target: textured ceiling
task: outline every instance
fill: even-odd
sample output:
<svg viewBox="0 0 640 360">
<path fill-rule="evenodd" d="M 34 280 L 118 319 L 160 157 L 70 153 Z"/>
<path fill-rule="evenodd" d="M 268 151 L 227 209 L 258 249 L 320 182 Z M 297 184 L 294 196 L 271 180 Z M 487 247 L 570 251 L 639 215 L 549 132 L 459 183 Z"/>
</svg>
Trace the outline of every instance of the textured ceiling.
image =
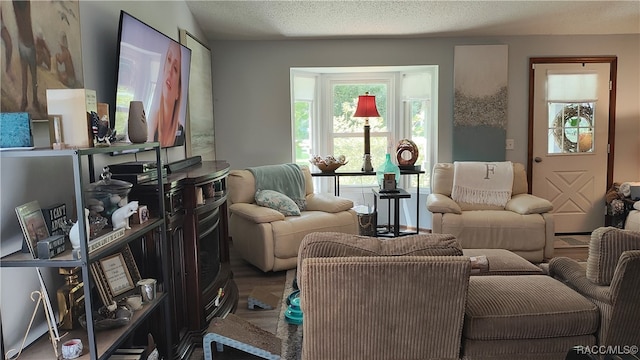
<svg viewBox="0 0 640 360">
<path fill-rule="evenodd" d="M 246 1 L 186 0 L 187 4 L 195 18 L 209 40 L 264 40 L 309 39 L 376 38 L 456 36 L 546 35 L 640 34 L 640 1 L 408 1 Z"/>
</svg>

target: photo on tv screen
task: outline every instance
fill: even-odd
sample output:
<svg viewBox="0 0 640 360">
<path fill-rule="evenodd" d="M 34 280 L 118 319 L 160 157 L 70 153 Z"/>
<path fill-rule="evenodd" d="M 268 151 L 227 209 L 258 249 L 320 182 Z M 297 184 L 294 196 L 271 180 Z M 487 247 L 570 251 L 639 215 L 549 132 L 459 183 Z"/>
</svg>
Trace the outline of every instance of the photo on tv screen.
<svg viewBox="0 0 640 360">
<path fill-rule="evenodd" d="M 130 141 L 127 133 L 130 101 L 142 101 L 147 123 L 147 141 L 158 141 L 162 147 L 182 146 L 185 142 L 185 133 L 191 50 L 125 12 L 121 11 L 119 28 L 117 86 L 114 126 L 119 140 Z"/>
</svg>

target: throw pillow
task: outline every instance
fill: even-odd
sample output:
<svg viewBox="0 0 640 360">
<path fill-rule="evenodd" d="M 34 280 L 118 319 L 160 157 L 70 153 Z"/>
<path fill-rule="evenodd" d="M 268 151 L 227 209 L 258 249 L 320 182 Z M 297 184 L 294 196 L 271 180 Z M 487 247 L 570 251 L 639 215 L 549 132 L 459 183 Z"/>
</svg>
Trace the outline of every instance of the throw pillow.
<svg viewBox="0 0 640 360">
<path fill-rule="evenodd" d="M 257 205 L 271 208 L 280 212 L 286 216 L 300 216 L 300 210 L 298 206 L 292 199 L 285 195 L 281 193 L 271 190 L 257 190 L 255 196 L 255 200 Z"/>
</svg>

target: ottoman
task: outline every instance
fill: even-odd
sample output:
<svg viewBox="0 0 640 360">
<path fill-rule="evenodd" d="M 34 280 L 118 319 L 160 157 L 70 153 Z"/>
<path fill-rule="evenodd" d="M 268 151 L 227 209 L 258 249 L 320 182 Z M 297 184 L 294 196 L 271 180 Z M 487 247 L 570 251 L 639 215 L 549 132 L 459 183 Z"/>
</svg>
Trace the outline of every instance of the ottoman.
<svg viewBox="0 0 640 360">
<path fill-rule="evenodd" d="M 501 276 L 490 275 L 486 276 L 474 276 L 470 278 L 463 331 L 462 348 L 463 359 L 510 359 L 555 359 L 564 360 L 567 353 L 573 346 L 580 345 L 587 346 L 596 344 L 595 334 L 599 323 L 599 311 L 596 305 L 562 283 L 549 276 L 531 275 Z"/>
<path fill-rule="evenodd" d="M 488 263 L 488 269 L 485 271 L 472 272 L 471 275 L 543 275 L 545 272 L 539 267 L 533 264 L 524 258 L 508 250 L 500 249 L 462 249 L 462 255 L 472 257 L 485 256 Z"/>
</svg>

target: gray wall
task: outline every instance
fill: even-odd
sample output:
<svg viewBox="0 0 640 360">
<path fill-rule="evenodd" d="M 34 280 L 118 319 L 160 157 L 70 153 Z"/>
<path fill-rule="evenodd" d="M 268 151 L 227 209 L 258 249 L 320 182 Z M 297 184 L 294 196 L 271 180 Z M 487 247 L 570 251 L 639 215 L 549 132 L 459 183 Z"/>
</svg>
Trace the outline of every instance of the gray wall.
<svg viewBox="0 0 640 360">
<path fill-rule="evenodd" d="M 232 168 L 279 163 L 291 161 L 291 149 L 289 67 L 337 66 L 439 65 L 439 161 L 452 161 L 453 61 L 454 45 L 507 44 L 509 48 L 509 93 L 507 138 L 515 139 L 515 149 L 507 152 L 507 160 L 527 163 L 528 111 L 528 62 L 530 57 L 555 56 L 577 56 L 614 55 L 618 57 L 618 74 L 615 164 L 614 181 L 629 181 L 640 180 L 640 74 L 640 35 L 619 35 L 615 36 L 526 36 L 510 37 L 349 40 L 271 41 L 212 41 L 211 46 L 213 54 L 214 110 L 217 156 L 230 162 Z"/>
</svg>

